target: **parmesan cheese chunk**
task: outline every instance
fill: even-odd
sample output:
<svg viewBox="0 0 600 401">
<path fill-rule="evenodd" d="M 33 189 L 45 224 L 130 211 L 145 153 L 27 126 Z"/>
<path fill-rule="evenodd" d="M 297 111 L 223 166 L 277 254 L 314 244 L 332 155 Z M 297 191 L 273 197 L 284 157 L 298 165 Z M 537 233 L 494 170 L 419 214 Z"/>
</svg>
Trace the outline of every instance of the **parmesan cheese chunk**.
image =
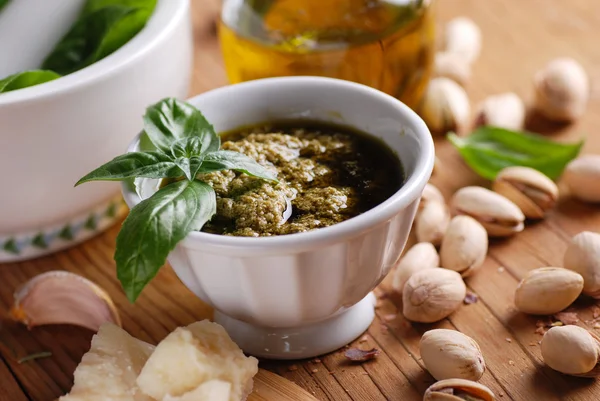
<svg viewBox="0 0 600 401">
<path fill-rule="evenodd" d="M 231 396 L 231 384 L 227 382 L 219 380 L 211 380 L 200 385 L 196 389 L 186 393 L 180 397 L 174 397 L 167 395 L 162 401 L 229 401 Z"/>
</svg>

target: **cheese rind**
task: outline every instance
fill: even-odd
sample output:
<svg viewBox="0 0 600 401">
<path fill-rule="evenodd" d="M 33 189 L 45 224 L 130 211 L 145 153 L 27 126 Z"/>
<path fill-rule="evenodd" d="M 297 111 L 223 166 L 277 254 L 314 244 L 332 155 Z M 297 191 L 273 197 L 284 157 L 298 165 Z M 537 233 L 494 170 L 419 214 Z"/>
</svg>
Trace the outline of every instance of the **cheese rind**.
<svg viewBox="0 0 600 401">
<path fill-rule="evenodd" d="M 166 396 L 179 397 L 194 390 L 204 383 L 214 380 L 221 380 L 231 384 L 230 396 L 227 401 L 243 401 L 252 390 L 252 378 L 258 371 L 258 361 L 252 357 L 246 357 L 241 350 L 231 339 L 221 325 L 204 320 L 182 328 L 178 328 L 161 341 L 146 363 L 137 379 L 137 385 L 147 395 L 157 400 L 163 400 Z"/>
</svg>

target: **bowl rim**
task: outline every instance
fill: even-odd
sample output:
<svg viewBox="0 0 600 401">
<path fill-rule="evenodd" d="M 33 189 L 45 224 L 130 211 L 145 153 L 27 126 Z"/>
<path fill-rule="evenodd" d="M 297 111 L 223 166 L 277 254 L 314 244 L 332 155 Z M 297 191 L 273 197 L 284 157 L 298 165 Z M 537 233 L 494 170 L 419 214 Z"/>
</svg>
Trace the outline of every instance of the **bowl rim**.
<svg viewBox="0 0 600 401">
<path fill-rule="evenodd" d="M 116 51 L 102 59 L 82 69 L 54 80 L 37 85 L 13 91 L 0 94 L 0 106 L 13 104 L 52 97 L 73 92 L 112 77 L 120 71 L 141 58 L 161 43 L 176 29 L 180 22 L 188 13 L 190 6 L 190 0 L 160 0 L 147 24 L 137 35 Z"/>
<path fill-rule="evenodd" d="M 433 169 L 435 156 L 434 143 L 429 130 L 424 122 L 413 110 L 397 99 L 380 91 L 361 84 L 333 78 L 306 76 L 296 76 L 292 77 L 279 77 L 259 79 L 218 88 L 205 92 L 188 100 L 193 103 L 194 99 L 218 92 L 231 93 L 242 87 L 251 89 L 262 86 L 272 86 L 275 91 L 287 84 L 312 84 L 349 89 L 362 92 L 365 97 L 375 97 L 394 105 L 400 112 L 405 120 L 410 121 L 421 146 L 421 153 L 411 174 L 400 189 L 379 205 L 359 215 L 334 225 L 305 232 L 267 237 L 234 237 L 194 231 L 188 234 L 180 244 L 186 247 L 198 248 L 198 246 L 214 248 L 234 248 L 251 252 L 269 249 L 282 253 L 286 250 L 298 250 L 331 243 L 357 236 L 394 217 L 413 202 L 419 199 L 423 189 L 430 177 Z M 142 200 L 128 182 L 122 182 L 122 190 L 125 200 L 131 208 Z M 140 132 L 129 145 L 127 152 L 139 151 Z"/>
</svg>

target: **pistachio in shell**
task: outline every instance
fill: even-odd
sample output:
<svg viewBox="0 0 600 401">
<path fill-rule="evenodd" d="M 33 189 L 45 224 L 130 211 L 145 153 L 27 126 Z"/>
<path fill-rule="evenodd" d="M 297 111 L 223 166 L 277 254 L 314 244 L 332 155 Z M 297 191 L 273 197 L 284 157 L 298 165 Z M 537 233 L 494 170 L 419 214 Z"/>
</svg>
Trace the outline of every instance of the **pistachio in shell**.
<svg viewBox="0 0 600 401">
<path fill-rule="evenodd" d="M 440 329 L 434 329 L 424 333 L 420 341 L 420 354 L 424 364 L 431 375 L 437 380 L 441 380 L 453 378 L 458 378 L 472 380 L 479 380 L 483 374 L 486 368 L 483 356 L 477 343 L 470 337 L 460 332 L 454 330 Z"/>
<path fill-rule="evenodd" d="M 518 285 L 515 292 L 515 305 L 519 311 L 530 314 L 539 315 L 545 315 L 557 313 L 565 309 L 576 300 L 581 293 L 584 283 L 583 277 L 579 274 L 567 269 L 555 267 L 545 267 L 532 270 L 524 277 Z"/>
<path fill-rule="evenodd" d="M 481 223 L 486 230 L 489 236 L 496 237 L 503 237 L 512 235 L 523 230 L 525 217 L 520 208 L 507 198 L 497 193 L 482 187 L 474 186 L 468 186 L 460 189 L 455 193 L 450 202 L 451 210 L 454 215 L 467 215 L 472 217 Z"/>
<path fill-rule="evenodd" d="M 553 327 L 547 331 L 541 341 L 541 353 L 545 363 L 551 368 L 565 374 L 584 377 L 595 377 L 600 375 L 600 339 L 596 334 L 578 326 L 570 325 Z"/>
<path fill-rule="evenodd" d="M 464 379 L 454 378 L 439 381 L 433 384 L 426 390 L 423 401 L 493 401 L 496 399 L 493 393 L 490 389 L 483 385 L 474 381 Z"/>
<path fill-rule="evenodd" d="M 471 275 L 482 266 L 488 251 L 488 237 L 485 228 L 476 220 L 470 216 L 459 215 L 452 219 L 444 236 L 440 250 L 441 266 L 446 269 L 450 269 L 459 273 L 464 277 Z"/>
<path fill-rule="evenodd" d="M 498 193 L 504 196 L 518 206 L 526 217 L 532 219 L 540 219 L 544 217 L 547 211 L 554 207 L 559 195 L 558 187 L 553 181 L 542 173 L 532 168 L 519 166 L 508 167 L 500 171 L 493 184 L 493 190 Z"/>
<path fill-rule="evenodd" d="M 426 269 L 417 272 L 410 276 L 403 289 L 403 314 L 407 319 L 415 322 L 430 323 L 438 321 L 448 316 L 460 307 L 466 295 L 466 286 L 459 273 L 451 270 L 443 269 Z"/>
<path fill-rule="evenodd" d="M 434 201 L 432 202 L 427 202 L 421 210 L 417 214 L 415 220 L 415 231 L 416 237 L 419 242 L 429 242 L 435 246 L 439 246 L 443 239 L 445 233 L 450 222 L 450 213 L 448 208 L 445 203 Z"/>
<path fill-rule="evenodd" d="M 580 274 L 583 278 L 583 293 L 597 299 L 600 299 L 600 234 L 588 231 L 584 231 L 574 236 L 565 253 L 563 263 L 564 267 Z"/>
<path fill-rule="evenodd" d="M 399 293 L 402 293 L 405 284 L 412 274 L 423 269 L 434 268 L 439 267 L 439 257 L 436 249 L 430 242 L 422 242 L 416 244 L 406 252 L 400 260 L 394 272 L 392 285 L 393 289 Z"/>
<path fill-rule="evenodd" d="M 582 201 L 592 203 L 600 203 L 600 155 L 584 155 L 570 162 L 565 169 L 562 178 L 563 181 L 569 189 L 571 195 L 576 198 Z"/>
</svg>

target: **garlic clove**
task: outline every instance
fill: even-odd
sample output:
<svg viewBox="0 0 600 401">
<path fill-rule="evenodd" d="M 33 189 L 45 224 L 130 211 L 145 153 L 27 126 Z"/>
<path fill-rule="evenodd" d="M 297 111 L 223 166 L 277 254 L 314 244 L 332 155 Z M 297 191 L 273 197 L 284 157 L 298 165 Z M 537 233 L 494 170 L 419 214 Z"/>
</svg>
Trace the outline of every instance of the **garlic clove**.
<svg viewBox="0 0 600 401">
<path fill-rule="evenodd" d="M 536 219 L 540 219 L 544 217 L 546 211 L 554 207 L 559 195 L 558 188 L 554 182 L 542 173 L 534 169 L 527 167 L 516 166 L 514 167 L 508 167 L 500 171 L 493 184 L 493 190 L 498 193 L 504 196 L 516 204 L 527 218 Z"/>
<path fill-rule="evenodd" d="M 532 270 L 524 277 L 518 285 L 515 292 L 515 305 L 519 311 L 530 314 L 539 315 L 548 315 L 557 313 L 565 309 L 575 301 L 582 291 L 584 283 L 583 277 L 579 274 L 567 269 L 554 267 L 546 267 Z"/>
<path fill-rule="evenodd" d="M 595 377 L 600 375 L 600 339 L 596 334 L 578 326 L 570 325 L 554 327 L 547 331 L 541 341 L 541 352 L 545 363 L 550 367 L 555 370 L 565 374 L 584 377 Z"/>
<path fill-rule="evenodd" d="M 468 82 L 471 76 L 471 64 L 459 54 L 448 52 L 439 52 L 435 55 L 434 68 L 434 77 L 443 77 L 448 78 L 463 86 Z"/>
<path fill-rule="evenodd" d="M 466 17 L 457 17 L 448 22 L 445 27 L 443 49 L 447 52 L 457 54 L 467 63 L 473 63 L 479 56 L 482 45 L 482 37 L 480 29 L 473 20 Z"/>
<path fill-rule="evenodd" d="M 562 179 L 570 190 L 571 195 L 580 200 L 585 202 L 596 203 L 600 202 L 600 155 L 584 155 L 570 162 L 565 169 Z"/>
<path fill-rule="evenodd" d="M 460 188 L 453 196 L 450 203 L 451 210 L 454 215 L 465 215 L 470 216 L 477 220 L 486 230 L 489 236 L 496 237 L 502 237 L 512 235 L 523 230 L 525 217 L 520 208 L 507 198 L 499 194 L 482 187 L 474 186 Z"/>
<path fill-rule="evenodd" d="M 445 203 L 439 202 L 428 202 L 418 213 L 415 219 L 415 229 L 416 237 L 419 242 L 429 242 L 436 246 L 440 245 L 450 221 L 450 213 Z"/>
<path fill-rule="evenodd" d="M 426 390 L 423 401 L 494 401 L 495 397 L 493 393 L 490 389 L 483 385 L 474 381 L 463 379 L 454 378 L 439 381 L 433 384 Z"/>
<path fill-rule="evenodd" d="M 403 314 L 406 319 L 416 322 L 427 323 L 432 323 L 440 320 L 450 315 L 460 307 L 466 295 L 466 286 L 461 277 L 457 272 L 445 269 L 426 269 L 416 272 L 410 276 L 405 285 L 402 293 L 403 301 Z"/>
<path fill-rule="evenodd" d="M 526 108 L 524 103 L 519 96 L 514 93 L 505 93 L 486 98 L 478 107 L 476 114 L 475 123 L 476 126 L 493 126 L 513 130 L 521 130 L 525 124 Z"/>
<path fill-rule="evenodd" d="M 481 267 L 487 254 L 488 248 L 488 236 L 486 230 L 478 221 L 471 217 L 459 215 L 454 217 L 451 221 L 445 234 L 440 250 L 441 267 L 455 271 L 461 274 L 462 277 L 468 277 Z"/>
<path fill-rule="evenodd" d="M 562 122 L 570 122 L 580 117 L 584 114 L 589 99 L 590 91 L 589 79 L 583 67 L 576 61 L 570 58 L 560 58 L 552 61 L 542 70 L 536 73 L 534 77 L 535 97 L 535 107 L 542 115 L 551 120 Z"/>
<path fill-rule="evenodd" d="M 476 381 L 480 379 L 486 368 L 482 353 L 477 343 L 470 337 L 462 333 L 455 330 L 439 329 L 433 329 L 424 333 L 420 341 L 419 347 L 421 357 L 425 366 L 431 375 L 437 380 L 441 380 L 454 378 L 458 378 Z"/>
<path fill-rule="evenodd" d="M 565 268 L 580 274 L 583 278 L 583 293 L 597 299 L 600 299 L 600 234 L 588 231 L 584 231 L 574 236 L 571 241 L 565 253 L 563 263 Z"/>
<path fill-rule="evenodd" d="M 428 242 L 422 242 L 416 244 L 406 252 L 400 260 L 394 272 L 392 286 L 394 290 L 401 294 L 405 284 L 412 274 L 423 269 L 432 268 L 438 268 L 440 259 L 434 246 Z"/>
<path fill-rule="evenodd" d="M 431 131 L 435 133 L 440 133 L 444 134 L 449 131 L 461 131 L 465 129 L 469 123 L 470 113 L 470 105 L 468 97 L 464 89 L 455 82 L 448 78 L 440 77 L 431 80 L 428 85 L 420 109 L 421 116 Z"/>
<path fill-rule="evenodd" d="M 36 276 L 20 287 L 14 294 L 14 304 L 10 311 L 11 317 L 29 327 L 52 324 L 71 324 L 97 331 L 103 323 L 108 322 L 121 326 L 121 320 L 117 310 L 110 296 L 99 286 L 87 279 L 76 274 L 65 271 L 51 271 Z"/>
</svg>

